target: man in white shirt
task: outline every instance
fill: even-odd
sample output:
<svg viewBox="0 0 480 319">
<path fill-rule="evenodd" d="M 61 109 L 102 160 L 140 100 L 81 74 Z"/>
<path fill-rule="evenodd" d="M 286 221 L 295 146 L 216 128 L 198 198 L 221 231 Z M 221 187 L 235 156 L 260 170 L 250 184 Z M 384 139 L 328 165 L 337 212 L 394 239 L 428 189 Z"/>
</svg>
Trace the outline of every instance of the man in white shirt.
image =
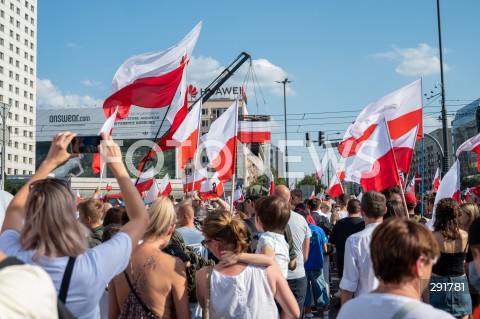
<svg viewBox="0 0 480 319">
<path fill-rule="evenodd" d="M 342 305 L 349 300 L 355 295 L 355 297 L 375 289 L 378 285 L 378 281 L 373 271 L 370 255 L 370 244 L 373 231 L 383 220 L 383 216 L 387 209 L 385 196 L 380 193 L 373 191 L 369 191 L 363 194 L 361 202 L 361 213 L 365 223 L 365 229 L 348 237 L 345 248 L 343 275 L 340 283 L 341 293 L 341 301 Z"/>
<path fill-rule="evenodd" d="M 347 205 L 348 203 L 349 198 L 348 195 L 344 194 L 341 194 L 336 200 L 339 206 L 339 212 L 338 210 L 339 220 L 344 218 L 348 217 Z"/>
<path fill-rule="evenodd" d="M 372 235 L 371 252 L 373 268 L 376 276 L 380 281 L 378 288 L 353 299 L 343 305 L 337 317 L 338 319 L 355 318 L 381 319 L 386 318 L 431 319 L 453 319 L 453 316 L 420 301 L 421 294 L 429 285 L 434 260 L 440 256 L 439 247 L 432 233 L 424 226 L 412 220 L 406 220 L 391 218 L 376 228 Z"/>
</svg>

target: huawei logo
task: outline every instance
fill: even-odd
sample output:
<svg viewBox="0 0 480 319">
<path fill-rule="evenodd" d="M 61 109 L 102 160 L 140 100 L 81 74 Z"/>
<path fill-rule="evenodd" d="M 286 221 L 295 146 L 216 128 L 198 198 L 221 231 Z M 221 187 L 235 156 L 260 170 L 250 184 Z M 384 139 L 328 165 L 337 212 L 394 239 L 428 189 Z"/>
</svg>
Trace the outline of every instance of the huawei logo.
<svg viewBox="0 0 480 319">
<path fill-rule="evenodd" d="M 188 92 L 193 99 L 195 99 L 197 96 L 198 92 L 196 88 L 192 85 L 190 84 L 188 87 Z"/>
</svg>

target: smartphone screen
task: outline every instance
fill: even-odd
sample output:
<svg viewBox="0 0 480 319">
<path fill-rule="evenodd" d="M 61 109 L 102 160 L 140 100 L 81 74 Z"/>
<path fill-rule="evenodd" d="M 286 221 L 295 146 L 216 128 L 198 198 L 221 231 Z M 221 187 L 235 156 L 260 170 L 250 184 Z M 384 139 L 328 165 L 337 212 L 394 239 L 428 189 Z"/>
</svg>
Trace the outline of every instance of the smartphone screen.
<svg viewBox="0 0 480 319">
<path fill-rule="evenodd" d="M 71 147 L 71 152 L 75 154 L 95 153 L 99 153 L 98 148 L 99 145 L 101 140 L 101 137 L 97 135 L 93 135 L 95 136 L 77 136 L 72 140 L 70 145 Z"/>
</svg>

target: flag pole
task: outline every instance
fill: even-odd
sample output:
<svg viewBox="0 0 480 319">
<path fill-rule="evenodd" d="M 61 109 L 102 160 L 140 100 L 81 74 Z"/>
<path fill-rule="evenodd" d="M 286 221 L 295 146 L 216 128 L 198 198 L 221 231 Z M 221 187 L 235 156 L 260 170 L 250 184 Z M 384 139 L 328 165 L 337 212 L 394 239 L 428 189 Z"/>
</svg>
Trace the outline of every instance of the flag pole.
<svg viewBox="0 0 480 319">
<path fill-rule="evenodd" d="M 385 116 L 383 119 L 385 123 L 387 133 L 389 142 L 390 144 L 390 150 L 393 154 L 394 156 L 395 170 L 397 173 L 397 177 L 398 175 L 398 166 L 396 161 L 394 152 L 393 147 L 392 141 L 390 135 L 387 122 L 385 118 Z M 407 218 L 408 220 L 409 218 L 408 209 L 406 203 L 405 197 L 402 185 L 401 186 L 400 178 L 398 178 L 399 187 L 401 192 L 403 204 L 404 206 Z"/>
<path fill-rule="evenodd" d="M 232 162 L 233 160 L 233 169 L 232 182 L 230 210 L 232 215 L 233 215 L 233 210 L 234 208 L 233 201 L 235 189 L 235 183 L 236 173 L 235 175 L 236 165 L 237 139 L 237 135 L 238 115 L 238 99 L 236 99 L 235 112 L 235 125 L 234 129 L 235 133 L 234 144 L 234 152 Z"/>
<path fill-rule="evenodd" d="M 200 140 L 200 133 L 201 119 L 201 115 L 203 104 L 201 100 L 200 100 L 196 103 L 200 103 L 200 105 L 198 117 L 197 137 L 195 153 L 194 154 L 194 164 L 193 181 L 191 197 L 193 198 L 194 189 L 195 181 L 196 174 L 197 170 L 198 152 Z"/>
</svg>

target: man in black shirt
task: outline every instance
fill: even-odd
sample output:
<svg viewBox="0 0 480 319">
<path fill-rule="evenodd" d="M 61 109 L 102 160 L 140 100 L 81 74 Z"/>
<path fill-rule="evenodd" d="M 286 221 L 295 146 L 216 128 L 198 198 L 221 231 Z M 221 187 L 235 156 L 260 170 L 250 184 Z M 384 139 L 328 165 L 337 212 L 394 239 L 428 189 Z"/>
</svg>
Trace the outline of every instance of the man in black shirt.
<svg viewBox="0 0 480 319">
<path fill-rule="evenodd" d="M 344 259 L 345 245 L 347 238 L 353 234 L 359 232 L 365 228 L 365 224 L 363 220 L 360 216 L 360 201 L 356 199 L 351 199 L 348 201 L 347 208 L 348 216 L 338 221 L 333 228 L 332 233 L 328 241 L 334 245 L 335 245 L 336 251 L 336 262 L 338 274 L 338 278 L 342 278 L 343 274 Z"/>
</svg>

